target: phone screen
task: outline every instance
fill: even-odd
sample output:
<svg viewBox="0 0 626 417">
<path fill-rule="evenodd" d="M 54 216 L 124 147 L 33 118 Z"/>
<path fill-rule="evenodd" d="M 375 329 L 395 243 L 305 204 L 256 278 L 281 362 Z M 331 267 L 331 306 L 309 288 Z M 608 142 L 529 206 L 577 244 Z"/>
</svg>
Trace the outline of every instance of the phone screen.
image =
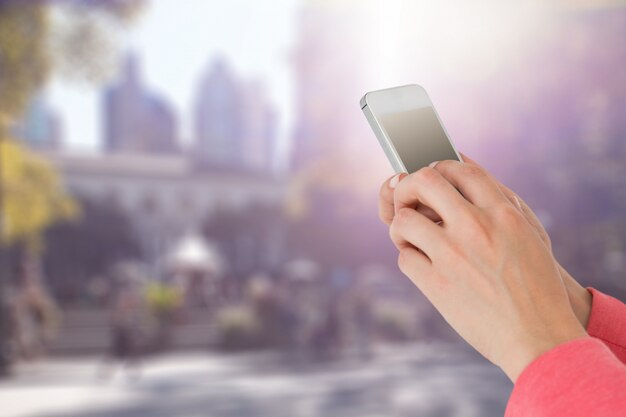
<svg viewBox="0 0 626 417">
<path fill-rule="evenodd" d="M 400 112 L 384 114 L 379 116 L 379 120 L 386 132 L 408 172 L 412 173 L 434 161 L 445 160 L 459 160 L 432 107 L 423 107 Z"/>
</svg>

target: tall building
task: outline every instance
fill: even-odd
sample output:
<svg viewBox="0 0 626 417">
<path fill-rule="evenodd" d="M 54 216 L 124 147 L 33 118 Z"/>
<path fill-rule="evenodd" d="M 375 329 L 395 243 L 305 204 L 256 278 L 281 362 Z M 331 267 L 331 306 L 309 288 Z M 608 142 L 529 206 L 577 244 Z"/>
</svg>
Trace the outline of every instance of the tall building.
<svg viewBox="0 0 626 417">
<path fill-rule="evenodd" d="M 61 121 L 58 114 L 49 106 L 43 94 L 37 94 L 30 102 L 27 107 L 23 117 L 17 124 L 13 130 L 13 134 L 18 138 L 22 140 L 30 147 L 36 149 L 45 150 L 56 149 L 61 145 L 62 139 L 62 128 Z"/>
<path fill-rule="evenodd" d="M 276 155 L 277 133 L 277 114 L 275 108 L 268 103 L 263 86 L 260 82 L 255 81 L 244 86 L 242 93 L 242 102 L 244 125 L 244 138 L 242 144 L 242 154 L 244 165 L 252 171 L 261 172 L 268 172 L 273 170 L 275 163 Z"/>
<path fill-rule="evenodd" d="M 243 165 L 241 146 L 244 135 L 244 124 L 242 100 L 240 88 L 230 66 L 221 58 L 215 61 L 200 83 L 194 108 L 195 146 L 194 158 L 199 165 L 205 167 L 238 168 Z"/>
<path fill-rule="evenodd" d="M 217 58 L 201 81 L 194 106 L 194 122 L 195 134 L 194 157 L 199 167 L 262 172 L 268 172 L 272 169 L 276 140 L 276 113 L 269 104 L 261 84 L 257 82 L 248 83 L 238 78 L 231 68 L 222 58 Z"/>
<path fill-rule="evenodd" d="M 104 145 L 106 150 L 110 152 L 143 153 L 169 153 L 174 152 L 178 149 L 177 136 L 177 122 L 174 112 L 164 99 L 147 90 L 142 81 L 137 57 L 131 54 L 126 57 L 119 81 L 107 89 L 104 96 Z"/>
</svg>

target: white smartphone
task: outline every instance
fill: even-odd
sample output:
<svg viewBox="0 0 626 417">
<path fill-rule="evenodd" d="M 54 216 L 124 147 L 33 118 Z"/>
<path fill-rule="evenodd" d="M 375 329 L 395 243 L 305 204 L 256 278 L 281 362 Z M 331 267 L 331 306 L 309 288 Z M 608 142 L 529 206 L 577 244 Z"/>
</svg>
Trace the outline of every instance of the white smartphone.
<svg viewBox="0 0 626 417">
<path fill-rule="evenodd" d="M 435 161 L 446 160 L 455 160 L 462 161 L 433 106 L 424 88 L 417 85 L 408 85 L 369 92 L 364 95 L 360 102 L 361 108 L 392 166 L 396 173 L 404 172 L 411 173 Z"/>
</svg>

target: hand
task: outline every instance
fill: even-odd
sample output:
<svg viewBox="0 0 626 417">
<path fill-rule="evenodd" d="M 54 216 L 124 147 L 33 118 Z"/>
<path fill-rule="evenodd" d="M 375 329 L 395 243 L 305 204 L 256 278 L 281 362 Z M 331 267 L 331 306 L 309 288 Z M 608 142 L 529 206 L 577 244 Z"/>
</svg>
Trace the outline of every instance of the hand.
<svg viewBox="0 0 626 417">
<path fill-rule="evenodd" d="M 561 277 L 566 288 L 571 307 L 582 326 L 586 329 L 591 311 L 592 297 L 589 291 L 578 283 L 560 263 L 555 258 L 555 262 L 559 270 Z M 501 192 L 509 199 L 509 201 L 523 213 L 526 219 L 533 227 L 552 253 L 551 239 L 536 215 L 524 200 L 503 184 L 494 177 L 490 175 L 491 180 L 496 183 Z M 382 221 L 389 226 L 393 219 L 394 214 L 393 193 L 393 189 L 390 185 L 392 180 L 396 184 L 409 174 L 403 173 L 398 175 L 395 175 L 383 183 L 379 195 L 379 216 Z M 431 209 L 419 203 L 416 207 L 417 210 L 435 222 L 441 221 L 438 215 Z M 482 168 L 480 165 L 466 155 L 462 153 L 464 162 Z"/>
<path fill-rule="evenodd" d="M 400 251 L 398 262 L 400 268 L 420 289 L 458 333 L 487 358 L 501 367 L 513 381 L 536 356 L 563 342 L 587 335 L 570 307 L 566 291 L 550 251 L 537 232 L 485 171 L 478 166 L 454 161 L 442 161 L 433 168 L 424 168 L 408 176 L 398 183 L 393 194 L 393 217 L 390 228 L 390 236 Z M 418 209 L 420 203 L 436 214 L 441 221 L 439 226 Z"/>
<path fill-rule="evenodd" d="M 558 268 L 562 279 L 567 291 L 570 302 L 576 316 L 583 327 L 586 328 L 588 323 L 591 310 L 592 300 L 592 295 L 588 290 L 579 284 L 559 262 L 555 259 Z M 544 242 L 552 252 L 551 240 L 547 232 L 536 215 L 525 202 L 511 190 L 491 176 L 492 180 L 494 180 L 500 189 L 507 197 L 525 216 L 527 220 L 533 226 Z M 466 155 L 462 154 L 464 161 L 475 165 L 479 165 Z"/>
</svg>

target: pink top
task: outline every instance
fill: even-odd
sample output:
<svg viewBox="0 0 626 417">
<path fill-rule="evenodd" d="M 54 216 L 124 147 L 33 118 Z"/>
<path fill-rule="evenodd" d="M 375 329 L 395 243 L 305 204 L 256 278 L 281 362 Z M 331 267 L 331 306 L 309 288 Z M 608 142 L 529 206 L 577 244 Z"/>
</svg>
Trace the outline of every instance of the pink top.
<svg viewBox="0 0 626 417">
<path fill-rule="evenodd" d="M 546 417 L 560 416 L 575 417 L 626 416 L 626 305 L 614 298 L 589 287 L 593 297 L 591 313 L 587 329 L 589 336 L 564 343 L 541 355 L 528 365 L 516 381 L 506 409 L 505 417 Z"/>
</svg>

